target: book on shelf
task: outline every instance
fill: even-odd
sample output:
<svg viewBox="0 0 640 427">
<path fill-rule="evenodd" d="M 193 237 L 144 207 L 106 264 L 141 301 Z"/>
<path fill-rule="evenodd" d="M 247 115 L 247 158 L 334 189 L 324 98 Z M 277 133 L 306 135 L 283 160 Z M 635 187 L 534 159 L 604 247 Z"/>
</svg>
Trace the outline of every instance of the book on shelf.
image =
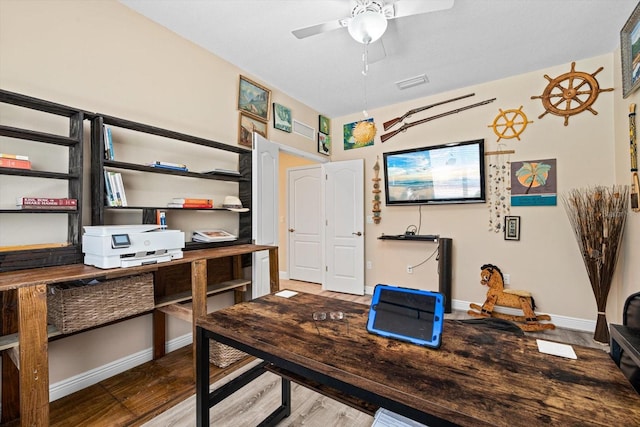
<svg viewBox="0 0 640 427">
<path fill-rule="evenodd" d="M 105 159 L 110 160 L 114 160 L 115 158 L 113 147 L 113 142 L 111 128 L 105 125 L 103 128 L 104 128 L 104 141 Z"/>
<path fill-rule="evenodd" d="M 8 158 L 0 157 L 0 167 L 11 168 L 21 169 L 25 169 L 30 170 L 31 168 L 31 162 L 28 160 Z"/>
<path fill-rule="evenodd" d="M 17 208 L 24 210 L 66 210 L 73 211 L 77 210 L 77 205 L 18 205 Z"/>
<path fill-rule="evenodd" d="M 77 199 L 73 198 L 57 198 L 35 197 L 18 197 L 16 201 L 16 205 L 25 207 L 30 206 L 36 206 L 55 207 L 70 206 L 77 207 Z"/>
<path fill-rule="evenodd" d="M 175 170 L 184 171 L 188 171 L 187 165 L 183 164 L 175 163 L 159 161 L 155 161 L 157 162 L 148 163 L 147 165 L 151 167 L 163 169 Z"/>
<path fill-rule="evenodd" d="M 117 172 L 105 171 L 105 190 L 107 194 L 107 202 L 110 207 L 124 207 L 128 206 L 121 173 Z"/>
<path fill-rule="evenodd" d="M 209 207 L 213 207 L 213 199 L 199 198 L 173 198 L 170 203 L 183 204 L 195 204 L 208 205 Z"/>
<path fill-rule="evenodd" d="M 197 230 L 193 231 L 192 237 L 192 241 L 197 242 L 202 242 L 206 243 L 217 242 L 232 241 L 237 240 L 237 236 L 233 235 L 225 230 L 219 229 L 209 229 L 207 230 Z"/>
<path fill-rule="evenodd" d="M 218 168 L 213 168 L 213 169 L 200 172 L 203 174 L 217 174 L 235 176 L 240 176 L 241 174 L 237 171 L 228 169 Z"/>
<path fill-rule="evenodd" d="M 192 203 L 168 203 L 167 206 L 169 208 L 174 208 L 195 209 L 211 209 L 214 207 L 210 204 Z"/>
<path fill-rule="evenodd" d="M 13 159 L 20 160 L 24 160 L 28 161 L 29 159 L 30 158 L 26 155 L 13 154 L 5 153 L 0 153 L 0 158 Z"/>
</svg>

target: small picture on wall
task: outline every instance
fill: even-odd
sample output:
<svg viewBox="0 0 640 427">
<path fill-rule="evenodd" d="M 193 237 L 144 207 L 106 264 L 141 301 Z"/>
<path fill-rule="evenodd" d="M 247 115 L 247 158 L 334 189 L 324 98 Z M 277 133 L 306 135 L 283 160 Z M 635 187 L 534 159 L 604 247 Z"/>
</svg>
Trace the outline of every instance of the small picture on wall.
<svg viewBox="0 0 640 427">
<path fill-rule="evenodd" d="M 556 159 L 542 159 L 544 160 L 521 161 L 511 161 L 511 206 L 557 206 L 557 174 Z"/>
<path fill-rule="evenodd" d="M 329 135 L 330 133 L 330 119 L 322 115 L 319 115 L 319 132 L 326 134 L 324 135 Z"/>
<path fill-rule="evenodd" d="M 516 240 L 516 241 L 520 240 L 520 216 L 505 216 L 504 239 L 507 240 Z"/>
<path fill-rule="evenodd" d="M 371 118 L 368 118 L 356 122 L 350 123 L 343 125 L 343 140 L 344 150 L 347 150 L 369 146 L 374 145 L 374 139 L 375 133 L 371 133 L 371 136 L 366 141 L 358 140 L 354 134 L 356 129 L 367 129 L 366 126 L 361 126 L 367 122 L 373 124 L 375 119 Z"/>
<path fill-rule="evenodd" d="M 318 152 L 321 154 L 329 156 L 330 154 L 330 148 L 331 144 L 330 140 L 330 136 L 319 132 L 318 135 Z"/>
<path fill-rule="evenodd" d="M 269 117 L 269 110 L 271 94 L 271 91 L 265 87 L 241 75 L 239 81 L 238 106 L 238 110 L 239 110 L 264 121 L 268 121 Z"/>
<path fill-rule="evenodd" d="M 267 123 L 258 120 L 253 117 L 241 112 L 239 118 L 239 123 L 238 144 L 244 146 L 252 148 L 252 136 L 253 132 L 256 132 L 265 138 L 267 138 Z"/>
<path fill-rule="evenodd" d="M 273 108 L 274 128 L 280 130 L 287 132 L 292 132 L 292 117 L 290 109 L 280 104 L 273 103 Z"/>
</svg>

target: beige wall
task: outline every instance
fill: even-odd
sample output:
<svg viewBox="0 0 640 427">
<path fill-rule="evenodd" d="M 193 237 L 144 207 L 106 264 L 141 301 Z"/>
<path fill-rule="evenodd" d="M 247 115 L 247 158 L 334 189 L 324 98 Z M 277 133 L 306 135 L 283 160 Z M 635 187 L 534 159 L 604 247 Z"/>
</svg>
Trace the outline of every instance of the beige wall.
<svg viewBox="0 0 640 427">
<path fill-rule="evenodd" d="M 576 69 L 592 74 L 600 67 L 605 67 L 597 76 L 601 89 L 615 87 L 615 92 L 602 92 L 593 106 L 598 115 L 587 112 L 570 117 L 568 126 L 563 126 L 563 118 L 548 114 L 541 119 L 537 117 L 544 112 L 540 99 L 530 99 L 542 93 L 547 83 L 544 74 L 554 77 L 570 71 L 570 63 L 505 79 L 369 111 L 378 126 L 378 133 L 384 133 L 381 123 L 401 115 L 409 109 L 474 92 L 474 97 L 436 108 L 408 120 L 414 121 L 486 99 L 497 98 L 493 103 L 419 125 L 382 143 L 377 137 L 373 146 L 345 151 L 338 141 L 342 141 L 342 125 L 363 118 L 358 114 L 333 119 L 332 161 L 365 158 L 366 192 L 370 192 L 374 161 L 387 151 L 483 138 L 486 150 L 496 150 L 497 137 L 489 126 L 501 109 L 517 109 L 521 106 L 532 122 L 518 139 L 502 139 L 507 149 L 515 149 L 511 161 L 557 158 L 559 195 L 572 188 L 628 182 L 628 100 L 621 100 L 619 58 L 613 54 L 577 61 Z M 372 262 L 372 269 L 366 271 L 366 286 L 384 283 L 426 289 L 438 289 L 436 258 L 415 269 L 413 274 L 406 273 L 406 265 L 422 262 L 436 247 L 431 243 L 384 241 L 376 239 L 382 234 L 399 234 L 422 218 L 422 234 L 436 234 L 453 239 L 453 300 L 483 302 L 486 290 L 479 283 L 480 266 L 486 263 L 496 264 L 512 278 L 510 288 L 530 290 L 535 298 L 539 311 L 565 317 L 596 321 L 595 299 L 567 216 L 559 199 L 558 205 L 550 207 L 511 207 L 511 215 L 521 216 L 521 241 L 504 241 L 502 235 L 488 230 L 487 204 L 410 207 L 382 207 L 382 223 L 366 225 L 366 259 Z M 618 275 L 607 310 L 610 321 L 621 322 L 620 308 L 626 295 L 640 288 L 638 254 L 638 224 L 640 214 L 631 213 Z"/>
<path fill-rule="evenodd" d="M 112 0 L 68 1 L 44 0 L 40 1 L 2 0 L 0 4 L 0 88 L 63 104 L 103 113 L 235 145 L 238 131 L 237 88 L 239 73 L 255 80 L 259 79 L 212 55 Z M 55 383 L 149 348 L 151 343 L 151 321 L 149 315 L 133 320 L 55 341 L 50 343 L 50 381 Z M 272 87 L 272 101 L 291 107 L 294 120 L 313 125 L 317 122 L 318 113 Z M 275 130 L 269 122 L 269 138 L 305 152 L 316 153 L 316 144 L 298 135 Z M 190 325 L 172 319 L 169 325 L 169 336 L 173 338 L 190 332 Z M 85 197 L 89 198 L 89 146 L 85 150 Z M 226 293 L 212 301 L 213 308 L 233 303 L 232 294 Z M 89 223 L 89 211 L 85 215 L 85 224 Z M 23 234 L 28 227 L 22 227 L 18 232 Z"/>
</svg>

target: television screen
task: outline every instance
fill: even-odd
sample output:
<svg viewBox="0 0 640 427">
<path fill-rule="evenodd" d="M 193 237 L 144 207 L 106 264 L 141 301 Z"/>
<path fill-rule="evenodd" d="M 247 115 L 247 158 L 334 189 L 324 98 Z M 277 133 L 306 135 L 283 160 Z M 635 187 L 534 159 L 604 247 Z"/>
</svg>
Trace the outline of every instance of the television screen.
<svg viewBox="0 0 640 427">
<path fill-rule="evenodd" d="M 485 202 L 484 151 L 484 139 L 468 141 L 384 153 L 383 158 L 385 185 L 385 197 L 387 205 L 440 204 L 451 203 L 480 203 Z"/>
</svg>

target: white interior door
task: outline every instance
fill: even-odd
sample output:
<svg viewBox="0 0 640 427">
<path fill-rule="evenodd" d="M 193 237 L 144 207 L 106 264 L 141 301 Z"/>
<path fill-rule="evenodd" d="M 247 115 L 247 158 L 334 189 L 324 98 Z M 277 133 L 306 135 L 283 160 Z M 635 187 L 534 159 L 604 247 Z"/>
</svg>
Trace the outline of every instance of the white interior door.
<svg viewBox="0 0 640 427">
<path fill-rule="evenodd" d="M 320 165 L 295 168 L 287 170 L 288 198 L 288 270 L 290 279 L 318 283 L 322 283 L 322 234 L 324 227 L 322 227 L 321 186 L 320 182 L 321 172 Z"/>
<path fill-rule="evenodd" d="M 252 236 L 255 244 L 278 246 L 278 171 L 279 147 L 254 132 L 253 137 L 252 170 Z M 270 293 L 270 280 L 268 251 L 253 252 L 251 298 L 256 298 Z"/>
<path fill-rule="evenodd" d="M 364 278 L 364 196 L 363 159 L 328 163 L 322 166 L 324 179 L 320 180 L 323 186 L 325 221 L 324 240 L 325 266 L 323 273 L 323 288 L 327 290 L 362 295 L 365 289 Z"/>
</svg>

